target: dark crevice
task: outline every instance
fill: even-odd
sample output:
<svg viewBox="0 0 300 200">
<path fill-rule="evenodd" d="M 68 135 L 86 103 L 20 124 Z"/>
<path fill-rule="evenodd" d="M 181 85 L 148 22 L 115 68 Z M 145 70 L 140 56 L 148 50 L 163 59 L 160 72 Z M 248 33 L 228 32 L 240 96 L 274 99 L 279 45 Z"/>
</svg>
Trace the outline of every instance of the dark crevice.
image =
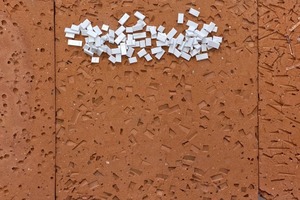
<svg viewBox="0 0 300 200">
<path fill-rule="evenodd" d="M 53 0 L 53 20 L 54 26 L 53 28 L 54 32 L 53 36 L 54 48 L 54 99 L 55 99 L 54 103 L 55 121 L 54 119 L 55 125 L 55 144 L 54 167 L 54 199 L 57 199 L 57 186 L 56 188 L 57 182 L 57 172 L 56 168 L 57 160 L 57 134 L 56 122 L 57 116 L 56 117 L 57 104 L 56 106 L 57 101 L 56 82 L 57 84 L 56 80 L 57 76 L 56 75 L 56 7 L 55 0 Z"/>
<path fill-rule="evenodd" d="M 261 196 L 259 190 L 260 192 L 260 116 L 259 118 L 260 112 L 260 75 L 259 71 L 260 61 L 260 57 L 259 38 L 259 15 L 260 17 L 259 8 L 259 0 L 256 1 L 257 11 L 257 39 L 256 37 L 257 43 L 257 140 L 258 144 L 257 155 L 258 162 L 257 163 L 258 175 L 257 173 L 258 189 L 257 187 L 258 193 L 258 198 L 260 199 Z"/>
</svg>

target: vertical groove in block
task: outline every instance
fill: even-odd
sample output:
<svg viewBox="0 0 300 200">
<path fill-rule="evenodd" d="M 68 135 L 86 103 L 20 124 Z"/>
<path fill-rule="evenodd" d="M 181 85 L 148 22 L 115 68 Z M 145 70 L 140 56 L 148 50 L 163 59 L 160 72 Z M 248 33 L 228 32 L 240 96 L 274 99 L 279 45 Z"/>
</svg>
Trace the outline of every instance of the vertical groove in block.
<svg viewBox="0 0 300 200">
<path fill-rule="evenodd" d="M 55 101 L 54 90 L 55 85 L 54 80 L 54 47 L 53 43 L 54 35 L 53 31 L 54 27 L 53 18 L 53 1 L 21 1 L 11 0 L 0 2 L 0 89 L 0 161 L 0 199 L 54 199 L 54 187 L 55 171 L 54 167 L 55 141 L 55 110 L 54 105 Z"/>
<path fill-rule="evenodd" d="M 300 195 L 299 185 L 300 179 L 300 175 L 299 162 L 300 158 L 299 153 L 300 139 L 299 135 L 300 131 L 300 95 L 299 91 L 300 87 L 299 69 L 300 65 L 300 51 L 298 39 L 300 35 L 300 26 L 294 27 L 299 21 L 300 6 L 299 2 L 295 0 L 279 2 L 264 1 L 259 0 L 259 50 L 260 54 L 259 63 L 259 71 L 260 77 L 259 81 L 260 105 L 259 133 L 260 149 L 259 157 L 260 179 L 260 195 L 267 199 L 272 199 L 276 198 L 283 199 L 297 199 Z"/>
<path fill-rule="evenodd" d="M 126 24 L 134 24 L 136 19 L 133 15 L 137 8 L 157 27 L 163 25 L 167 34 L 173 27 L 181 33 L 187 26 L 177 24 L 177 13 L 185 12 L 185 22 L 189 20 L 196 21 L 195 17 L 184 11 L 191 5 L 188 1 L 173 1 L 169 3 L 147 2 L 137 0 L 116 2 L 111 0 L 86 4 L 79 2 L 76 6 L 69 2 L 60 2 L 57 6 L 57 102 L 57 195 L 58 199 L 151 199 L 257 199 L 258 194 L 257 107 L 257 17 L 255 1 L 244 1 L 237 4 L 233 2 L 209 0 L 202 3 L 197 1 L 194 7 L 201 9 L 201 14 L 206 22 L 214 21 L 218 26 L 218 34 L 224 38 L 224 42 L 218 51 L 212 51 L 208 60 L 204 60 L 200 63 L 194 59 L 189 62 L 167 54 L 160 60 L 154 60 L 147 62 L 145 58 L 139 58 L 138 64 L 130 65 L 125 60 L 114 65 L 108 61 L 108 55 L 101 55 L 101 64 L 91 65 L 89 56 L 85 55 L 80 47 L 69 47 L 63 29 L 74 23 L 78 23 L 78 12 L 82 21 L 87 18 L 100 27 L 104 23 L 116 30 L 118 26 L 118 20 L 126 13 L 132 13 Z M 136 49 L 133 55 L 135 58 L 139 49 Z M 145 47 L 149 53 L 151 47 Z"/>
</svg>

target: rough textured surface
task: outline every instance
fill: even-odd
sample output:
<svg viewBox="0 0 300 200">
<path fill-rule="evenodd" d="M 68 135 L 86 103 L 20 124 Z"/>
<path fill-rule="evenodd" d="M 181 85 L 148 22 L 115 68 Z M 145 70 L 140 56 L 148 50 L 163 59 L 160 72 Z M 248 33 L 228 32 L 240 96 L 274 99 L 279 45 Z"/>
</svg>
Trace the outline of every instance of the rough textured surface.
<svg viewBox="0 0 300 200">
<path fill-rule="evenodd" d="M 54 199 L 54 182 L 55 178 L 54 167 L 55 141 L 55 118 L 54 77 L 54 44 L 53 1 L 28 1 L 0 0 L 0 7 L 0 103 L 0 199 L 42 199 Z"/>
<path fill-rule="evenodd" d="M 201 199 L 299 199 L 299 151 L 300 113 L 299 86 L 300 49 L 299 44 L 300 26 L 288 31 L 299 21 L 300 5 L 297 0 L 281 1 L 275 0 L 257 1 L 232 0 L 182 1 L 135 0 L 113 1 L 88 0 L 82 1 L 56 0 L 56 47 L 57 53 L 56 71 L 57 75 L 56 106 L 54 96 L 54 17 L 53 0 L 34 0 L 30 1 L 0 0 L 0 195 L 0 199 L 55 199 L 55 192 L 58 199 Z M 165 24 L 168 32 L 173 26 L 180 30 L 176 22 L 178 12 L 184 12 L 189 19 L 198 20 L 187 13 L 190 7 L 200 8 L 201 12 L 198 23 L 214 21 L 220 26 L 219 32 L 225 39 L 221 49 L 210 53 L 211 59 L 200 63 L 195 61 L 187 62 L 167 54 L 161 61 L 139 62 L 133 65 L 124 62 L 115 66 L 108 63 L 107 57 L 101 58 L 101 64 L 91 65 L 89 57 L 84 54 L 80 48 L 68 47 L 63 29 L 73 23 L 78 23 L 87 18 L 100 25 L 105 21 L 116 29 L 118 20 L 126 11 L 132 15 L 135 10 L 142 11 L 147 17 L 147 23 L 155 25 Z M 55 187 L 55 140 L 54 133 L 56 127 L 57 132 L 56 155 L 57 169 Z M 57 118 L 55 126 L 55 106 Z M 260 94 L 257 103 L 257 90 Z M 257 26 L 259 31 L 257 42 Z M 257 159 L 259 150 L 259 166 Z M 131 18 L 130 23 L 136 22 Z"/>
<path fill-rule="evenodd" d="M 298 0 L 280 1 L 270 1 L 260 1 L 259 8 L 259 45 L 260 57 L 259 61 L 260 89 L 260 132 L 260 185 L 261 195 L 268 199 L 299 199 L 300 195 L 300 190 L 299 186 L 300 180 L 300 171 L 299 167 L 300 155 L 299 147 L 300 143 L 300 93 L 299 95 L 300 83 L 299 71 L 300 63 L 300 44 L 297 40 L 300 35 L 300 25 L 292 33 L 289 29 L 299 22 L 300 4 Z"/>
<path fill-rule="evenodd" d="M 239 2 L 233 1 L 211 1 L 188 3 L 184 1 L 139 1 L 83 1 L 75 3 L 71 1 L 58 1 L 56 6 L 57 52 L 57 193 L 58 199 L 207 199 L 258 199 L 257 120 L 257 62 L 258 56 L 256 43 L 257 23 L 256 1 Z M 78 23 L 87 18 L 100 25 L 105 22 L 116 29 L 118 20 L 124 12 L 132 13 L 136 8 L 146 15 L 149 24 L 166 26 L 168 32 L 173 26 L 180 29 L 176 22 L 178 12 L 187 11 L 191 6 L 202 9 L 198 20 L 186 13 L 189 18 L 201 22 L 215 21 L 219 26 L 219 32 L 224 36 L 225 40 L 220 50 L 211 52 L 211 60 L 199 63 L 195 61 L 187 62 L 167 54 L 161 61 L 141 62 L 130 66 L 127 62 L 114 66 L 108 63 L 107 57 L 101 58 L 101 64 L 91 66 L 89 57 L 83 54 L 81 48 L 67 47 L 63 29 L 73 23 Z M 130 18 L 130 23 L 134 23 L 134 18 Z"/>
</svg>

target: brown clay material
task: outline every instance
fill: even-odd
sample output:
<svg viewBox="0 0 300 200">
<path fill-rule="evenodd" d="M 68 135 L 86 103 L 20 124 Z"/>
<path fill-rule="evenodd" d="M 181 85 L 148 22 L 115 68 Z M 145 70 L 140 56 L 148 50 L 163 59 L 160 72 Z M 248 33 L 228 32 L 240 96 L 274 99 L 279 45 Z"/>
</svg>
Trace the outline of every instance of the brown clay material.
<svg viewBox="0 0 300 200">
<path fill-rule="evenodd" d="M 296 199 L 300 197 L 299 186 L 299 131 L 299 92 L 300 44 L 297 40 L 300 35 L 299 17 L 300 5 L 296 0 L 282 1 L 225 1 L 221 0 L 191 1 L 144 1 L 136 0 L 114 1 L 85 0 L 81 1 L 55 0 L 56 9 L 53 0 L 1 0 L 0 5 L 0 195 L 0 200 L 13 199 L 111 199 L 115 200 L 132 199 L 177 199 L 181 200 L 248 199 Z M 132 15 L 129 24 L 135 23 L 133 13 L 137 9 L 147 16 L 146 23 L 156 25 L 164 24 L 169 31 L 174 26 L 181 32 L 184 28 L 176 24 L 177 12 L 185 12 L 186 17 L 200 23 L 214 21 L 219 27 L 219 34 L 225 38 L 219 51 L 210 51 L 210 61 L 197 62 L 193 60 L 188 62 L 166 54 L 161 61 L 145 62 L 141 60 L 136 64 L 130 65 L 126 62 L 113 66 L 104 55 L 99 64 L 90 65 L 90 58 L 83 53 L 81 48 L 68 47 L 63 30 L 73 23 L 79 23 L 87 18 L 101 26 L 104 22 L 116 28 L 118 19 L 126 12 Z M 186 12 L 191 7 L 200 8 L 201 14 L 197 20 Z M 54 29 L 56 33 L 56 46 L 54 46 Z"/>
<path fill-rule="evenodd" d="M 57 135 L 57 199 L 64 199 L 181 199 L 258 199 L 257 120 L 257 63 L 258 55 L 256 43 L 257 29 L 257 12 L 254 0 L 243 4 L 225 1 L 165 1 L 133 1 L 83 1 L 76 3 L 72 1 L 58 1 L 56 18 L 57 40 Z M 90 65 L 90 58 L 83 53 L 81 48 L 68 47 L 63 31 L 73 23 L 79 23 L 86 18 L 99 25 L 104 22 L 110 25 L 113 29 L 117 29 L 117 20 L 126 12 L 132 15 L 136 9 L 147 15 L 147 23 L 155 25 L 165 24 L 167 32 L 173 27 L 183 30 L 183 26 L 176 23 L 178 12 L 185 12 L 186 18 L 204 22 L 214 21 L 219 27 L 219 34 L 226 38 L 219 51 L 210 51 L 210 61 L 198 62 L 194 60 L 188 62 L 166 54 L 161 61 L 145 62 L 141 60 L 136 64 L 130 65 L 126 62 L 112 66 L 106 56 L 102 56 L 100 64 Z M 201 15 L 198 20 L 186 12 L 191 6 L 201 9 Z M 135 23 L 135 18 L 131 17 L 129 24 Z"/>
<path fill-rule="evenodd" d="M 299 94 L 300 84 L 299 68 L 300 64 L 300 44 L 297 40 L 300 35 L 300 27 L 295 26 L 300 22 L 300 5 L 298 1 L 292 0 L 290 1 L 260 1 L 259 8 L 259 43 L 260 59 L 259 64 L 260 106 L 260 127 L 259 131 L 260 143 L 260 193 L 267 199 L 300 199 L 300 171 L 299 166 L 300 156 L 299 152 L 300 138 L 300 92 Z"/>
<path fill-rule="evenodd" d="M 0 101 L 0 200 L 13 199 L 54 199 L 54 191 L 55 174 L 54 170 L 55 140 L 55 126 L 54 65 L 54 27 L 53 18 L 54 14 L 52 1 L 28 1 L 2 0 L 0 4 Z"/>
</svg>

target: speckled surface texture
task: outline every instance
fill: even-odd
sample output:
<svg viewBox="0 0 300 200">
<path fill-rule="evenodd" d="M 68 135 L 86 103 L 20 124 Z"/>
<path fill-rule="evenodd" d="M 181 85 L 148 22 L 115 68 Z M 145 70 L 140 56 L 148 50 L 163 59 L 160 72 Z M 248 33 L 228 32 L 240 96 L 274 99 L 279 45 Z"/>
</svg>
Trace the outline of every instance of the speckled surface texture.
<svg viewBox="0 0 300 200">
<path fill-rule="evenodd" d="M 299 82 L 300 48 L 297 39 L 300 35 L 300 26 L 290 30 L 298 21 L 300 3 L 296 0 L 285 1 L 223 0 L 188 1 L 128 0 L 119 1 L 87 0 L 80 1 L 66 0 L 0 0 L 0 165 L 0 199 L 57 199 L 61 200 L 86 199 L 138 200 L 169 199 L 187 200 L 294 199 L 300 198 L 299 184 L 300 174 L 298 167 L 300 158 Z M 213 21 L 220 27 L 217 35 L 224 36 L 224 41 L 219 50 L 210 50 L 210 60 L 198 62 L 194 58 L 189 62 L 167 54 L 160 60 L 146 61 L 142 59 L 131 65 L 126 61 L 115 65 L 109 63 L 107 55 L 101 55 L 100 64 L 90 64 L 90 57 L 83 53 L 81 48 L 69 47 L 64 36 L 64 28 L 81 22 L 87 18 L 97 25 L 108 24 L 116 30 L 118 19 L 126 12 L 131 15 L 128 25 L 136 23 L 133 13 L 138 10 L 147 16 L 146 23 L 153 25 L 165 25 L 167 33 L 173 27 L 182 32 L 186 27 L 176 23 L 178 12 L 184 12 L 186 17 L 201 24 Z M 191 7 L 198 8 L 202 12 L 197 19 L 186 12 Z"/>
<path fill-rule="evenodd" d="M 0 7 L 0 106 L 0 199 L 54 199 L 55 195 L 55 173 L 54 169 L 55 157 L 55 83 L 54 66 L 54 12 L 53 1 L 30 1 L 0 0 Z"/>
</svg>

